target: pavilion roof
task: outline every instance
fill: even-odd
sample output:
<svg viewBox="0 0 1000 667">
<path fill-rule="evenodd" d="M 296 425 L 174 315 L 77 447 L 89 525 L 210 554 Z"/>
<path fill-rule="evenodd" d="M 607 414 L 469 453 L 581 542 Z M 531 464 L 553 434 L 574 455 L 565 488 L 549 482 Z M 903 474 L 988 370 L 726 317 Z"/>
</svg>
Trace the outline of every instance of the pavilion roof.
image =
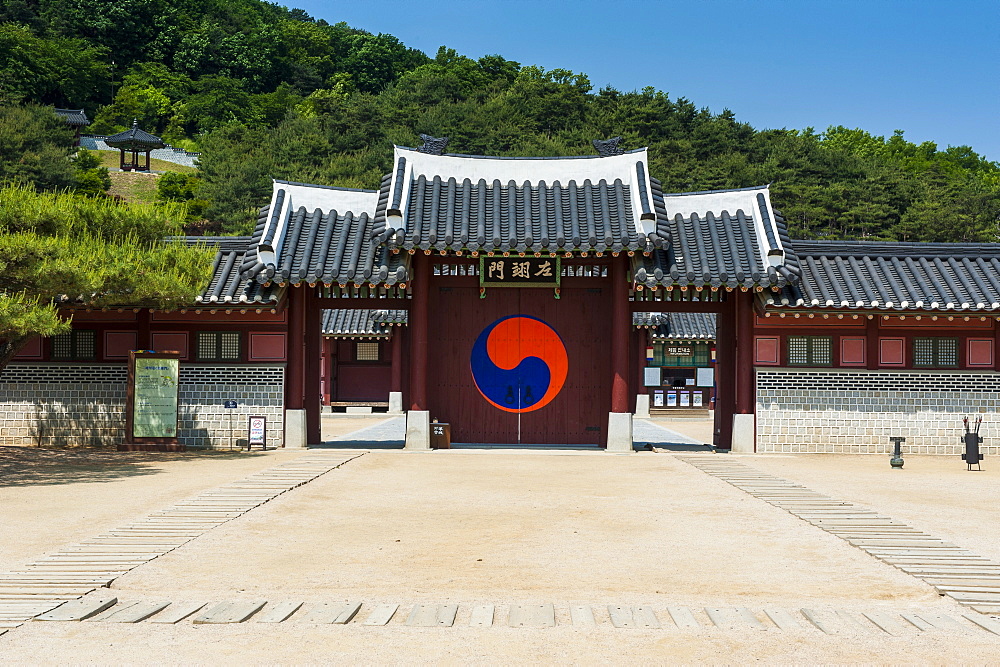
<svg viewBox="0 0 1000 667">
<path fill-rule="evenodd" d="M 407 311 L 401 310 L 342 309 L 328 309 L 323 311 L 322 324 L 322 335 L 333 338 L 387 338 L 391 335 L 392 325 L 407 324 Z"/>
<path fill-rule="evenodd" d="M 798 241 L 794 243 L 802 269 L 802 279 L 798 284 L 787 286 L 777 293 L 764 293 L 761 297 L 764 307 L 776 310 L 790 308 L 850 310 L 911 311 L 1000 311 L 1000 243 L 955 244 L 945 243 L 901 243 L 850 241 Z"/>
<path fill-rule="evenodd" d="M 125 149 L 134 149 L 147 150 L 164 148 L 166 144 L 162 141 L 160 137 L 155 136 L 139 128 L 136 122 L 133 122 L 133 126 L 128 130 L 110 136 L 105 139 L 105 143 L 112 148 Z"/>
<path fill-rule="evenodd" d="M 633 326 L 651 329 L 651 339 L 656 340 L 716 340 L 716 315 L 712 313 L 687 313 L 635 312 L 633 316 Z"/>
<path fill-rule="evenodd" d="M 55 108 L 54 110 L 55 114 L 64 120 L 68 125 L 75 126 L 85 126 L 90 124 L 84 109 L 69 109 Z"/>
</svg>

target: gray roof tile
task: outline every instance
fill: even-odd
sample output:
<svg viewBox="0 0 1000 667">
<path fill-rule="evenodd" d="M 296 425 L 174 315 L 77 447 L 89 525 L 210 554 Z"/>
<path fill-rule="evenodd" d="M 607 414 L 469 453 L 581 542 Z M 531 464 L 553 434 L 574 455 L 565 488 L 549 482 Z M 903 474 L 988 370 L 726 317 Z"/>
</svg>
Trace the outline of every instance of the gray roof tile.
<svg viewBox="0 0 1000 667">
<path fill-rule="evenodd" d="M 880 242 L 820 241 L 794 241 L 802 268 L 802 278 L 799 284 L 784 287 L 779 293 L 766 293 L 762 300 L 767 308 L 822 308 L 848 310 L 943 311 L 1000 311 L 1000 244 L 886 243 Z"/>
<path fill-rule="evenodd" d="M 654 340 L 716 340 L 716 317 L 714 313 L 678 313 L 638 312 L 633 314 L 633 326 L 652 329 L 650 337 Z"/>
<path fill-rule="evenodd" d="M 391 334 L 393 325 L 407 324 L 407 312 L 403 310 L 338 309 L 323 310 L 322 327 L 322 335 L 334 338 L 388 338 Z"/>
</svg>

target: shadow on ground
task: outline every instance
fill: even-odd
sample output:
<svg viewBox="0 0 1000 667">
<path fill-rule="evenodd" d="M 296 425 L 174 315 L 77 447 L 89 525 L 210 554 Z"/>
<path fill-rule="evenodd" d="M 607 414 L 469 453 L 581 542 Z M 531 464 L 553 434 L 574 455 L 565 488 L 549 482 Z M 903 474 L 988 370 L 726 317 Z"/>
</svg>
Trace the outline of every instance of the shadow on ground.
<svg viewBox="0 0 1000 667">
<path fill-rule="evenodd" d="M 208 458 L 219 460 L 250 456 L 261 456 L 260 452 L 255 453 L 206 450 L 178 453 L 138 452 L 119 452 L 108 449 L 88 449 L 84 448 L 60 449 L 1 446 L 0 451 L 0 486 L 22 486 L 94 482 L 105 482 L 123 478 L 153 475 L 164 471 L 157 464 L 161 462 L 193 461 Z"/>
</svg>

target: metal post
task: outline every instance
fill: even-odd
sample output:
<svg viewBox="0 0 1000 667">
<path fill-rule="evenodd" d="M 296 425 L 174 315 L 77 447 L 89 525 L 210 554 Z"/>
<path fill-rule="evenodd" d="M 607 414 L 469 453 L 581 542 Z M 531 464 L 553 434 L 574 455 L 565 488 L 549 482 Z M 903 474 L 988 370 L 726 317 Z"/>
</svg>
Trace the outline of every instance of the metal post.
<svg viewBox="0 0 1000 667">
<path fill-rule="evenodd" d="M 894 436 L 889 438 L 894 444 L 894 450 L 892 458 L 890 460 L 890 464 L 893 469 L 902 469 L 904 462 L 901 453 L 901 443 L 905 441 L 905 437 Z"/>
</svg>

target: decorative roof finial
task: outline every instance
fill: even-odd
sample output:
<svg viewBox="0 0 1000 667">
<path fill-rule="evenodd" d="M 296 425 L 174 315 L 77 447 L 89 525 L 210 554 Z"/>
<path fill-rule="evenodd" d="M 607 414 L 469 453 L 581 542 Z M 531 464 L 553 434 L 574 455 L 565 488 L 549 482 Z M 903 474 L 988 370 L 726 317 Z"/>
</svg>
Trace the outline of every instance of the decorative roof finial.
<svg viewBox="0 0 1000 667">
<path fill-rule="evenodd" d="M 419 152 L 434 155 L 442 155 L 449 140 L 447 137 L 438 138 L 425 134 L 421 134 L 418 136 L 423 140 L 424 144 L 416 149 Z"/>
<path fill-rule="evenodd" d="M 606 157 L 624 154 L 624 150 L 620 146 L 622 139 L 621 135 L 605 140 L 593 140 L 592 143 L 600 157 Z"/>
<path fill-rule="evenodd" d="M 134 118 L 133 121 L 132 128 L 134 129 L 138 128 L 137 118 Z"/>
</svg>

